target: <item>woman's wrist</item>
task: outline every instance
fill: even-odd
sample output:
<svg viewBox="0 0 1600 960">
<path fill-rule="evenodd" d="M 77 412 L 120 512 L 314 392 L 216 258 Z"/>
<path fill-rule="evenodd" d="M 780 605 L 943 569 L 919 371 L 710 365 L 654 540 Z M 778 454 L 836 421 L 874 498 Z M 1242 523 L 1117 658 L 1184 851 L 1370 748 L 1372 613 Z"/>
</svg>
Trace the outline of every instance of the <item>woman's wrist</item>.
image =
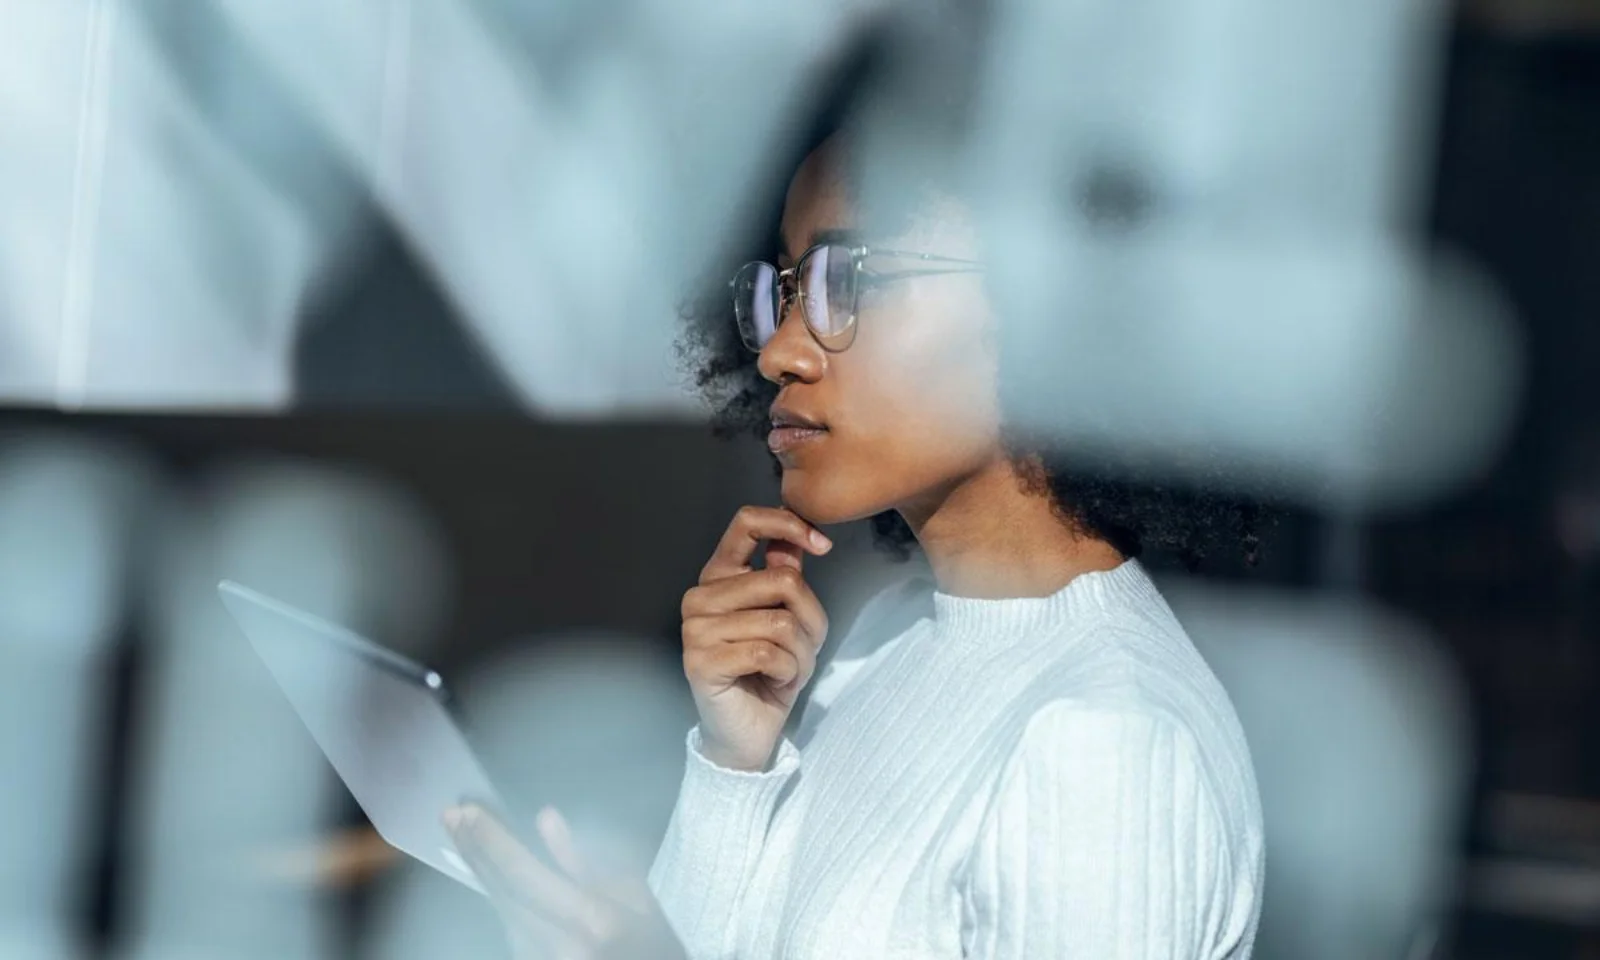
<svg viewBox="0 0 1600 960">
<path fill-rule="evenodd" d="M 717 767 L 737 772 L 754 773 L 763 773 L 769 770 L 774 751 L 770 748 L 763 754 L 758 756 L 747 749 L 742 750 L 726 743 L 709 734 L 702 727 L 699 738 L 699 752 L 705 759 Z"/>
</svg>

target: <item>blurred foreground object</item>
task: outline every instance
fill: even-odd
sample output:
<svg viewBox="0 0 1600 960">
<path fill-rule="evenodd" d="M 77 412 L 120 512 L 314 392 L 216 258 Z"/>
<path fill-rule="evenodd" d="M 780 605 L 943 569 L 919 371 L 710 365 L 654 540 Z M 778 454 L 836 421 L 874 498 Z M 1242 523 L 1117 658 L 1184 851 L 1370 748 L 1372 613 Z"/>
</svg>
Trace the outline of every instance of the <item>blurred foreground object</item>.
<svg viewBox="0 0 1600 960">
<path fill-rule="evenodd" d="M 256 870 L 268 877 L 283 883 L 332 889 L 356 887 L 373 881 L 398 864 L 403 855 L 388 843 L 371 827 L 365 826 L 339 832 L 306 842 L 259 851 L 250 861 L 246 869 Z"/>
<path fill-rule="evenodd" d="M 155 641 L 137 725 L 148 732 L 138 745 L 130 822 L 136 870 L 123 890 L 129 929 L 118 955 L 163 960 L 176 957 L 309 958 L 336 956 L 336 905 L 315 885 L 288 884 L 259 870 L 254 857 L 323 834 L 342 809 L 340 788 L 323 755 L 216 597 L 216 582 L 227 577 L 256 587 L 413 654 L 435 629 L 446 601 L 446 555 L 426 516 L 402 493 L 380 481 L 334 468 L 277 461 L 240 461 L 212 475 L 199 496 L 172 496 L 163 513 L 162 550 L 150 570 Z"/>
<path fill-rule="evenodd" d="M 536 808 L 548 802 L 562 812 L 586 852 L 643 877 L 664 832 L 682 775 L 684 734 L 696 719 L 682 682 L 681 662 L 669 642 L 587 630 L 559 636 L 530 639 L 516 653 L 479 666 L 457 685 L 474 743 L 494 779 L 530 834 Z M 376 907 L 368 956 L 385 960 L 428 960 L 441 956 L 503 956 L 504 936 L 485 899 L 427 868 L 407 861 Z"/>
<path fill-rule="evenodd" d="M 114 654 L 139 539 L 137 523 L 153 491 L 154 470 L 132 450 L 93 437 L 0 433 L 0 784 L 0 955 L 10 960 L 52 960 L 75 955 L 84 945 L 77 907 L 90 881 L 101 770 L 106 769 Z"/>
<path fill-rule="evenodd" d="M 1360 600 L 1172 582 L 1161 586 L 1197 646 L 1227 689 L 1247 734 L 1262 796 L 1269 860 L 1256 955 L 1260 960 L 1398 960 L 1429 956 L 1455 901 L 1457 851 L 1468 808 L 1471 761 L 1469 717 L 1460 678 L 1435 641 L 1418 627 Z"/>
<path fill-rule="evenodd" d="M 185 23 L 160 16 L 176 6 L 157 0 L 27 0 L 7 5 L 0 37 L 0 401 L 79 407 L 279 407 L 290 399 L 289 353 L 300 303 L 361 205 L 318 155 L 325 155 L 250 61 L 228 56 L 227 36 L 210 35 L 184 45 Z M 176 4 L 191 15 L 204 13 L 207 2 Z"/>
<path fill-rule="evenodd" d="M 792 22 L 784 32 L 784 57 L 770 56 L 771 17 L 708 0 L 605 4 L 604 30 L 573 30 L 590 4 L 552 1 L 532 17 L 504 4 L 391 0 L 329 5 L 300 0 L 24 0 L 9 7 L 0 36 L 0 399 L 70 408 L 284 408 L 292 399 L 291 349 L 307 305 L 360 254 L 376 218 L 392 222 L 459 311 L 461 321 L 529 406 L 551 416 L 701 415 L 676 366 L 677 305 L 723 243 L 770 154 L 788 135 L 785 112 L 882 0 L 840 0 Z M 565 75 L 553 76 L 529 52 L 559 48 Z"/>
<path fill-rule="evenodd" d="M 1502 447 L 1521 388 L 1521 345 L 1504 302 L 1482 274 L 1455 255 L 1422 247 L 1421 216 L 1434 133 L 1444 4 L 1375 0 L 1351 4 L 1205 3 L 1147 10 L 1109 1 L 1004 0 L 978 30 L 928 28 L 900 51 L 901 72 L 877 106 L 867 167 L 877 201 L 889 212 L 939 156 L 979 199 L 993 297 L 1001 317 L 1002 382 L 1018 429 L 1062 444 L 1086 467 L 1177 483 L 1217 484 L 1342 512 L 1414 506 L 1484 471 Z M 953 61 L 976 73 L 976 98 L 916 94 L 943 82 Z"/>
<path fill-rule="evenodd" d="M 304 0 L 24 0 L 0 37 L 0 233 L 0 397 L 72 407 L 282 407 L 291 401 L 290 351 L 306 306 L 360 251 L 375 220 L 390 221 L 457 309 L 470 334 L 530 407 L 550 416 L 702 415 L 676 368 L 677 304 L 734 237 L 772 157 L 794 141 L 793 112 L 873 18 L 888 12 L 907 79 L 886 93 L 871 153 L 883 181 L 916 182 L 905 171 L 950 154 L 970 173 L 992 253 L 991 284 L 1001 311 L 1020 425 L 1070 441 L 1086 460 L 1118 451 L 1105 467 L 1190 476 L 1201 456 L 1236 460 L 1235 482 L 1341 508 L 1414 502 L 1478 470 L 1497 449 L 1518 390 L 1518 347 L 1497 297 L 1468 267 L 1415 245 L 1415 212 L 1431 134 L 1442 3 L 1369 1 L 1352 5 L 1205 2 L 1154 16 L 1106 0 L 897 6 L 877 0 L 837 0 L 789 26 L 782 58 L 770 56 L 770 18 L 705 0 L 598 5 L 398 0 L 328 6 Z M 961 137 L 922 128 L 921 114 L 953 99 L 970 107 Z"/>
</svg>

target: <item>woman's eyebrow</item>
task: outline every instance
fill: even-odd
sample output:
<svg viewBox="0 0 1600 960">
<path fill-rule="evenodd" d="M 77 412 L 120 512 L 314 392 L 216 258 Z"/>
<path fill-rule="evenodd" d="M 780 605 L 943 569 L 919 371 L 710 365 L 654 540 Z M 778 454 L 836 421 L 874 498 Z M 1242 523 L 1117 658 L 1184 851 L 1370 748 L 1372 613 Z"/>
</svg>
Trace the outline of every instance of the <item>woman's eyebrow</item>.
<svg viewBox="0 0 1600 960">
<path fill-rule="evenodd" d="M 849 246 L 859 246 L 862 240 L 862 235 L 856 230 L 844 228 L 831 228 L 816 231 L 811 236 L 807 248 L 823 244 L 841 244 Z"/>
</svg>

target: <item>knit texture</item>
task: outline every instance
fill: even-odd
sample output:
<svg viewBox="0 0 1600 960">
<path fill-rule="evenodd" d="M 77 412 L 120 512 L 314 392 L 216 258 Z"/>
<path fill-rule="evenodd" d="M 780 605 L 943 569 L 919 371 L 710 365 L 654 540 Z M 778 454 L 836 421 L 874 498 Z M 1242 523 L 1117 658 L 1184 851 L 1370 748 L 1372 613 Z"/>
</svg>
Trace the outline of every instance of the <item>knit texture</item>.
<svg viewBox="0 0 1600 960">
<path fill-rule="evenodd" d="M 918 592 L 913 584 L 889 589 L 868 604 L 827 668 L 818 677 L 792 741 L 784 739 L 769 770 L 753 774 L 720 768 L 701 755 L 698 728 L 689 732 L 686 771 L 675 811 L 649 880 L 693 960 L 770 958 L 1046 958 L 1238 960 L 1249 957 L 1258 921 L 1264 862 L 1261 812 L 1247 746 L 1230 701 L 1139 564 L 1131 560 L 1111 571 L 1082 575 L 1050 597 L 980 601 L 933 592 L 926 612 L 901 632 L 882 629 Z"/>
</svg>

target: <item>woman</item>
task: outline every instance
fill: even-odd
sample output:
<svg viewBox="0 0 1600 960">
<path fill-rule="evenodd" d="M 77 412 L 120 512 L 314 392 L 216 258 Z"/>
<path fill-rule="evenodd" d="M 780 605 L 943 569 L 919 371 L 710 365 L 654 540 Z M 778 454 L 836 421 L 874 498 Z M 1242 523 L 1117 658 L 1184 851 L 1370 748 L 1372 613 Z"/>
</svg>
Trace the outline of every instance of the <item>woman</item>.
<svg viewBox="0 0 1600 960">
<path fill-rule="evenodd" d="M 699 712 L 679 801 L 648 883 L 605 884 L 575 851 L 557 815 L 541 815 L 547 865 L 476 807 L 451 812 L 457 836 L 528 955 L 859 958 L 1249 957 L 1264 876 L 1261 815 L 1247 747 L 1228 699 L 1133 556 L 1155 546 L 1198 551 L 1197 532 L 1229 518 L 1159 494 L 1138 495 L 1066 473 L 1053 460 L 1006 435 L 997 394 L 999 369 L 974 228 L 955 193 L 930 185 L 892 231 L 866 222 L 847 135 L 836 133 L 808 155 L 788 186 L 777 264 L 746 264 L 734 280 L 735 325 L 755 366 L 713 348 L 703 382 L 729 387 L 726 417 L 759 410 L 782 476 L 782 507 L 748 507 L 737 514 L 682 606 L 684 664 Z M 869 602 L 814 689 L 793 742 L 783 732 L 828 634 L 827 616 L 804 576 L 806 561 L 831 549 L 819 527 L 870 517 L 888 542 L 915 538 L 937 582 L 929 594 L 904 584 Z"/>
</svg>

